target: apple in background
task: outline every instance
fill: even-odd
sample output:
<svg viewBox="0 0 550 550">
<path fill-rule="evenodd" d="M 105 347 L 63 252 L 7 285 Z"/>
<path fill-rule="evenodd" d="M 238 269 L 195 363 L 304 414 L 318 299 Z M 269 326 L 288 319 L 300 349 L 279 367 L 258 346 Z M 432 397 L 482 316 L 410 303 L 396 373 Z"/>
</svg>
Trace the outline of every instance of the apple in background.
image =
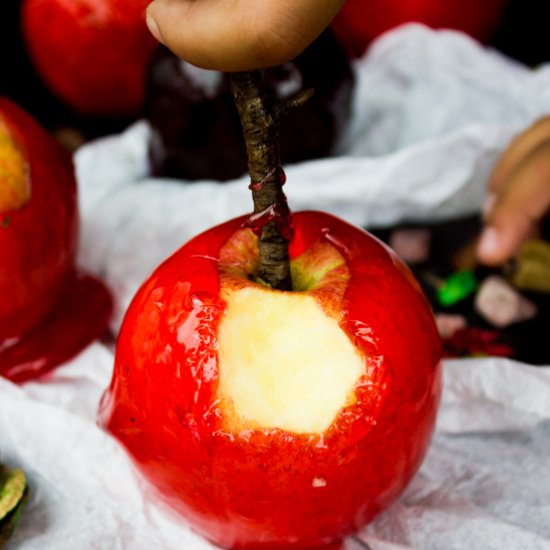
<svg viewBox="0 0 550 550">
<path fill-rule="evenodd" d="M 151 169 L 154 176 L 180 178 L 188 180 L 211 179 L 223 181 L 239 177 L 247 171 L 247 160 L 241 125 L 230 89 L 230 75 L 218 72 L 199 69 L 181 60 L 165 48 L 160 48 L 154 58 L 148 75 L 146 113 L 152 129 L 150 148 Z M 313 88 L 315 93 L 308 103 L 282 120 L 280 131 L 280 153 L 284 165 L 310 159 L 326 157 L 332 154 L 350 115 L 353 86 L 353 75 L 349 61 L 341 46 L 330 31 L 326 31 L 292 62 L 263 71 L 267 96 L 274 102 L 306 88 Z"/>
<path fill-rule="evenodd" d="M 39 74 L 55 94 L 75 110 L 79 115 L 111 117 L 138 116 L 143 108 L 146 70 L 157 44 L 145 25 L 145 11 L 150 0 L 38 0 L 23 0 L 21 10 L 22 31 L 30 56 Z"/>
<path fill-rule="evenodd" d="M 387 248 L 368 233 L 330 215 L 318 212 L 294 213 L 294 236 L 290 245 L 293 291 L 278 291 L 255 282 L 258 259 L 257 238 L 241 217 L 209 230 L 188 242 L 152 274 L 135 296 L 120 330 L 113 379 L 100 404 L 99 423 L 125 446 L 140 471 L 163 500 L 184 516 L 195 530 L 224 548 L 304 549 L 333 543 L 358 529 L 395 500 L 420 466 L 432 436 L 441 387 L 440 345 L 432 314 L 408 268 Z"/>
<path fill-rule="evenodd" d="M 12 102 L 0 97 L 0 297 L 0 375 L 19 380 L 35 376 L 74 354 L 103 330 L 110 312 L 110 296 L 102 284 L 92 278 L 76 274 L 74 265 L 77 242 L 78 216 L 75 179 L 70 155 L 26 113 Z"/>
<path fill-rule="evenodd" d="M 331 25 L 332 29 L 351 57 L 358 57 L 364 53 L 369 43 L 382 33 L 401 24 L 409 22 L 419 22 L 434 28 L 448 28 L 462 31 L 483 42 L 489 41 L 493 36 L 501 19 L 508 0 L 486 0 L 482 2 L 478 0 L 347 0 Z"/>
<path fill-rule="evenodd" d="M 57 300 L 66 281 L 72 273 L 77 241 L 77 224 L 76 189 L 70 158 L 46 132 L 12 102 L 0 98 L 0 296 L 0 342 L 20 335 L 43 319 Z"/>
</svg>

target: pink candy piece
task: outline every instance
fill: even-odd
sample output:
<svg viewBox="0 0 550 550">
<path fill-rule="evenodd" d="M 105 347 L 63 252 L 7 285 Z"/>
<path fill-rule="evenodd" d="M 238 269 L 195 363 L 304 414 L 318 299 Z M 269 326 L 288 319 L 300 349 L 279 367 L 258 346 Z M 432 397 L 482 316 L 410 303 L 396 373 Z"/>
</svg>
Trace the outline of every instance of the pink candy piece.
<svg viewBox="0 0 550 550">
<path fill-rule="evenodd" d="M 441 339 L 446 339 L 451 338 L 456 332 L 467 327 L 467 323 L 465 318 L 461 315 L 457 314 L 438 313 L 435 316 L 436 325 Z"/>
<path fill-rule="evenodd" d="M 431 236 L 429 229 L 419 228 L 412 228 L 410 229 L 397 229 L 392 232 L 389 239 L 389 245 L 396 253 L 400 258 L 409 263 L 419 263 L 428 260 Z"/>
<path fill-rule="evenodd" d="M 494 326 L 500 328 L 504 328 L 513 323 L 519 322 L 531 319 L 537 315 L 538 309 L 536 305 L 522 295 L 501 277 L 497 276 L 491 276 L 483 281 L 476 295 L 474 305 L 478 313 Z"/>
</svg>

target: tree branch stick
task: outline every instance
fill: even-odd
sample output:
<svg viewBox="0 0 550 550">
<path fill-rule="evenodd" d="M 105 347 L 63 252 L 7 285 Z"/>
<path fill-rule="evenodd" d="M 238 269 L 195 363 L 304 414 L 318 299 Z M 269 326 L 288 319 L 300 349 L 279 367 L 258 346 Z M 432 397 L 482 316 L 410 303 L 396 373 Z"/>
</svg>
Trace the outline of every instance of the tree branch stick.
<svg viewBox="0 0 550 550">
<path fill-rule="evenodd" d="M 284 290 L 292 290 L 288 244 L 292 234 L 292 226 L 291 217 L 286 198 L 282 188 L 285 178 L 280 161 L 278 141 L 278 132 L 280 108 L 269 106 L 266 96 L 262 76 L 258 70 L 232 74 L 232 90 L 243 128 L 248 158 L 248 163 L 254 207 L 254 211 L 248 223 L 259 236 L 259 278 L 273 288 Z"/>
</svg>

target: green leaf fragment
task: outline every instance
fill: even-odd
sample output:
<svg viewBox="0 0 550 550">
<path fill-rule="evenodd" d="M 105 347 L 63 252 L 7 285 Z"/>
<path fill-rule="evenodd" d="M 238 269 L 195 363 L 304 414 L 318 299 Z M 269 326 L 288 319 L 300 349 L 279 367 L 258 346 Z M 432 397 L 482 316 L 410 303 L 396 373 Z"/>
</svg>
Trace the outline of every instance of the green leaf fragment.
<svg viewBox="0 0 550 550">
<path fill-rule="evenodd" d="M 16 525 L 27 499 L 28 491 L 26 476 L 22 470 L 18 469 L 12 469 L 0 464 L 0 547 L 2 547 L 11 535 Z"/>
</svg>

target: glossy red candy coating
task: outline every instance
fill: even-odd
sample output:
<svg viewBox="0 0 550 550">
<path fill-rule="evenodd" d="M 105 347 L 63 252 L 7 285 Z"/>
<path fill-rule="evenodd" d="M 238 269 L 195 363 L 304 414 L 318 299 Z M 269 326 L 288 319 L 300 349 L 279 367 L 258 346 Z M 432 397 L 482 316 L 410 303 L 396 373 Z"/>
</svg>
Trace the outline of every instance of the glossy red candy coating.
<svg viewBox="0 0 550 550">
<path fill-rule="evenodd" d="M 440 345 L 432 314 L 412 275 L 397 257 L 371 235 L 332 216 L 317 212 L 301 212 L 293 215 L 295 232 L 290 251 L 293 259 L 320 240 L 330 242 L 344 256 L 351 276 L 343 299 L 344 317 L 340 325 L 366 357 L 366 374 L 361 377 L 356 388 L 357 402 L 342 410 L 324 434 L 299 435 L 279 429 L 261 429 L 229 434 L 223 429 L 223 413 L 215 399 L 218 380 L 217 327 L 226 306 L 220 297 L 219 248 L 245 223 L 243 217 L 213 228 L 190 241 L 157 269 L 138 292 L 127 313 L 119 336 L 113 380 L 100 405 L 100 423 L 124 444 L 144 477 L 151 483 L 163 500 L 183 515 L 193 528 L 215 543 L 227 548 L 304 549 L 331 543 L 356 530 L 395 500 L 420 466 L 433 431 L 441 387 Z"/>
<path fill-rule="evenodd" d="M 0 98 L 0 123 L 6 127 L 26 156 L 30 182 L 30 201 L 21 208 L 11 211 L 0 211 L 0 301 L 0 341 L 19 336 L 44 318 L 57 300 L 65 281 L 72 275 L 77 239 L 78 214 L 76 200 L 76 187 L 70 155 L 26 113 L 9 100 Z"/>
<path fill-rule="evenodd" d="M 145 95 L 145 80 L 147 68 L 157 44 L 145 25 L 145 11 L 150 0 L 23 0 L 22 5 L 22 28 L 26 44 L 34 64 L 41 76 L 55 94 L 82 115 L 117 116 L 134 116 L 142 111 Z"/>
<path fill-rule="evenodd" d="M 112 309 L 112 297 L 102 282 L 90 276 L 77 273 L 68 279 L 58 300 L 47 317 L 17 340 L 0 345 L 0 375 L 16 383 L 21 383 L 44 376 L 58 366 L 72 358 L 103 333 L 110 317 Z"/>
<path fill-rule="evenodd" d="M 26 202 L 13 210 L 0 203 L 0 375 L 18 383 L 42 375 L 80 351 L 105 329 L 112 307 L 110 292 L 96 279 L 75 272 L 75 255 L 77 243 L 78 217 L 75 176 L 70 155 L 26 113 L 9 100 L 0 98 L 0 138 L 18 152 L 22 165 L 12 163 L 10 167 L 15 172 L 19 167 L 27 175 L 29 194 Z M 5 158 L 0 158 L 0 186 L 9 186 L 8 172 L 1 170 Z"/>
</svg>

